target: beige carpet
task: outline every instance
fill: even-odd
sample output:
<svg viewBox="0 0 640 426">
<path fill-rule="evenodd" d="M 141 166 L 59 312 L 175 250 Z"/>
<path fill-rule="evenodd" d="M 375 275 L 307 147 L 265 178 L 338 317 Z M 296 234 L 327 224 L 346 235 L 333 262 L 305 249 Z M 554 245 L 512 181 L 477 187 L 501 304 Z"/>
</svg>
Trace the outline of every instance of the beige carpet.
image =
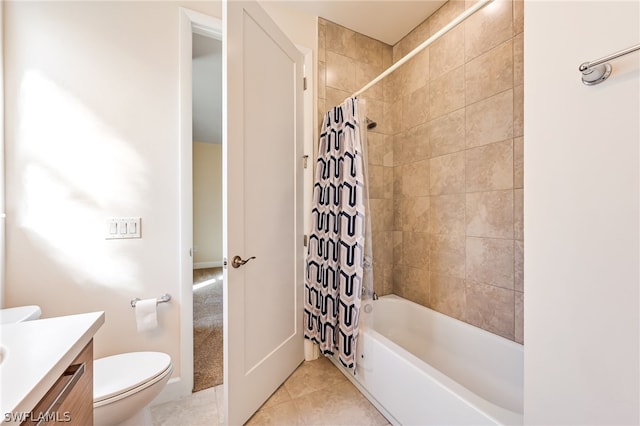
<svg viewBox="0 0 640 426">
<path fill-rule="evenodd" d="M 193 315 L 194 319 L 194 388 L 194 392 L 221 384 L 223 380 L 223 284 L 221 278 L 222 268 L 194 269 Z M 215 278 L 216 281 L 202 286 L 197 285 Z"/>
</svg>

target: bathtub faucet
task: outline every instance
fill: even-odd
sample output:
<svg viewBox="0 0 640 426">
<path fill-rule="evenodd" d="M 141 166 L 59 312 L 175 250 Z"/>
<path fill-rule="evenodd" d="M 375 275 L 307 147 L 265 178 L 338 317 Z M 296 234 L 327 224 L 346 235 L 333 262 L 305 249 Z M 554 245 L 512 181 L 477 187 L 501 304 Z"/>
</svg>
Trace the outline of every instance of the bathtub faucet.
<svg viewBox="0 0 640 426">
<path fill-rule="evenodd" d="M 376 299 L 377 301 L 379 297 L 378 296 L 376 292 L 374 290 L 372 298 L 375 302 Z"/>
</svg>

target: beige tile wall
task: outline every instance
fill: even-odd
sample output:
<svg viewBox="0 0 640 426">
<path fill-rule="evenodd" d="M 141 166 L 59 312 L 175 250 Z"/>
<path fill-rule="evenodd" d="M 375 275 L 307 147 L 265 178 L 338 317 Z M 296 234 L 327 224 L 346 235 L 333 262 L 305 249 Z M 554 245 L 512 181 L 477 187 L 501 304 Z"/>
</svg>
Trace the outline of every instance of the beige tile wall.
<svg viewBox="0 0 640 426">
<path fill-rule="evenodd" d="M 512 340 L 523 342 L 523 14 L 521 0 L 496 0 L 491 6 L 479 12 L 437 41 L 361 97 L 367 100 L 368 116 L 378 122 L 377 128 L 368 132 L 370 187 L 373 228 L 375 290 L 380 295 L 394 293 Z M 469 7 L 474 1 L 451 0 L 392 47 L 325 20 L 319 19 L 319 116 L 348 96 Z"/>
<path fill-rule="evenodd" d="M 330 108 L 339 104 L 346 98 L 366 84 L 392 64 L 392 47 L 346 28 L 320 18 L 318 22 L 318 56 L 319 60 L 318 73 L 318 121 L 320 126 L 324 113 Z M 374 281 L 375 291 L 380 295 L 389 294 L 393 292 L 393 202 L 394 192 L 393 161 L 393 139 L 389 136 L 392 132 L 384 119 L 386 109 L 385 102 L 384 83 L 380 83 L 369 90 L 360 98 L 366 100 L 367 116 L 378 123 L 376 128 L 368 132 L 368 163 L 370 202 L 372 212 L 372 230 L 374 257 Z M 422 156 L 428 163 L 428 154 Z M 426 179 L 424 170 L 421 178 Z"/>
</svg>

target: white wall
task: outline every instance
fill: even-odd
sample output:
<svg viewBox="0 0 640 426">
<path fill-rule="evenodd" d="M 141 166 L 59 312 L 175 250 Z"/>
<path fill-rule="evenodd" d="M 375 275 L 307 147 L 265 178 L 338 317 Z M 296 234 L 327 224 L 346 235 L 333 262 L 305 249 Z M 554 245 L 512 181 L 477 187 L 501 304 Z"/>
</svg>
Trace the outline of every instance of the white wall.
<svg viewBox="0 0 640 426">
<path fill-rule="evenodd" d="M 106 311 L 106 322 L 95 338 L 95 357 L 133 350 L 157 350 L 169 353 L 174 361 L 174 376 L 180 376 L 179 340 L 178 199 L 178 4 L 169 2 L 3 2 L 5 7 L 6 149 L 7 257 L 6 305 L 39 304 L 45 317 L 99 310 Z M 137 333 L 130 300 L 135 297 L 157 297 L 166 291 L 175 297 L 172 301 L 159 307 L 160 328 L 156 332 Z M 142 240 L 104 240 L 106 216 L 142 216 Z M 220 17 L 220 3 L 195 2 L 184 6 Z"/>
<path fill-rule="evenodd" d="M 525 191 L 524 195 L 525 237 L 525 424 L 639 424 L 640 379 L 639 322 L 639 226 L 640 52 L 613 62 L 614 74 L 602 85 L 591 87 L 582 85 L 578 68 L 580 63 L 598 58 L 640 42 L 640 5 L 638 1 L 616 2 L 539 1 L 525 3 Z"/>
<path fill-rule="evenodd" d="M 317 18 L 296 8 L 291 6 L 291 1 L 266 0 L 268 1 L 260 1 L 260 5 L 294 44 L 316 50 L 317 35 L 316 32 L 316 22 Z"/>
<path fill-rule="evenodd" d="M 198 142 L 193 142 L 193 218 L 194 268 L 202 267 L 221 266 L 223 257 L 222 248 L 222 145 Z"/>
</svg>

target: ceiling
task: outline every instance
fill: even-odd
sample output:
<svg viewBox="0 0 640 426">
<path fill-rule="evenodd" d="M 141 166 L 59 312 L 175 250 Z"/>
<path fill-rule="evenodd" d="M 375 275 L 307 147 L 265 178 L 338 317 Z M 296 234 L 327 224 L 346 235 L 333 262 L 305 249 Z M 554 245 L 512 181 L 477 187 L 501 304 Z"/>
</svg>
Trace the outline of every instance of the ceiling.
<svg viewBox="0 0 640 426">
<path fill-rule="evenodd" d="M 333 22 L 390 45 L 394 45 L 446 2 L 439 0 L 380 0 L 298 0 L 289 2 L 290 5 L 315 16 L 319 16 Z"/>
</svg>

